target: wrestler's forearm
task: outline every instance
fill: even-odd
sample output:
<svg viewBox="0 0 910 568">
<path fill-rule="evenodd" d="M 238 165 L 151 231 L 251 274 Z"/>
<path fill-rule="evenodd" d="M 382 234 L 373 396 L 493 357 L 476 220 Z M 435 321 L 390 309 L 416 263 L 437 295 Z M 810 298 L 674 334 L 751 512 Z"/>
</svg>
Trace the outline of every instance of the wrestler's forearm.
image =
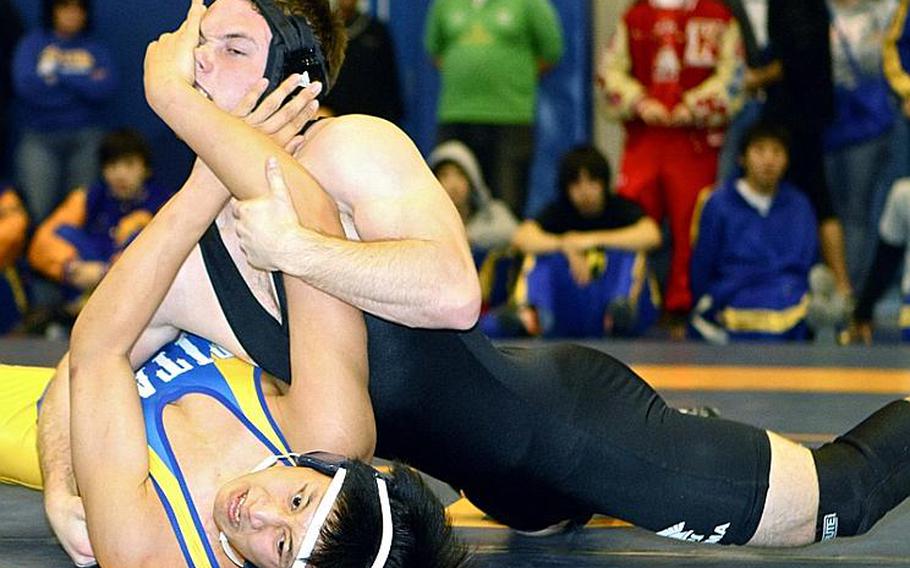
<svg viewBox="0 0 910 568">
<path fill-rule="evenodd" d="M 57 498 L 70 496 L 78 494 L 72 468 L 72 457 L 70 443 L 68 354 L 61 361 L 54 376 L 45 393 L 38 419 L 38 453 L 43 482 L 44 497 L 46 506 Z"/>
<path fill-rule="evenodd" d="M 306 201 L 306 208 L 301 211 L 301 222 L 316 230 L 330 232 L 337 216 L 336 206 L 304 167 L 266 135 L 249 126 L 242 120 L 218 108 L 187 84 L 171 85 L 166 95 L 149 100 L 154 109 L 168 124 L 205 162 L 238 200 L 251 199 L 267 194 L 269 189 L 262 170 L 268 158 L 276 157 L 289 187 Z"/>
<path fill-rule="evenodd" d="M 300 230 L 288 235 L 286 252 L 281 266 L 283 272 L 298 277 L 310 284 L 369 313 L 413 327 L 469 329 L 476 321 L 479 304 L 479 284 L 472 266 L 465 267 L 457 254 L 446 248 L 452 244 L 414 239 L 390 240 L 361 242 L 329 237 L 306 230 Z"/>
</svg>

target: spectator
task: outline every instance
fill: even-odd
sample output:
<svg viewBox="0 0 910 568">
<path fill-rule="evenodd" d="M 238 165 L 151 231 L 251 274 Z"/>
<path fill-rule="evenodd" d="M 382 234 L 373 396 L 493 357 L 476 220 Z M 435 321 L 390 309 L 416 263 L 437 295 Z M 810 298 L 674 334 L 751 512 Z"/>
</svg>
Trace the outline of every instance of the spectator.
<svg viewBox="0 0 910 568">
<path fill-rule="evenodd" d="M 525 206 L 530 166 L 534 148 L 533 125 L 538 77 L 559 61 L 563 50 L 562 31 L 555 11 L 549 0 L 435 0 L 428 16 L 425 41 L 427 49 L 441 73 L 441 91 L 438 112 L 440 142 L 451 139 L 461 140 L 479 157 L 482 170 L 494 176 L 493 187 L 516 215 L 522 215 Z"/>
<path fill-rule="evenodd" d="M 486 250 L 508 246 L 518 225 L 517 221 L 505 203 L 492 197 L 476 158 L 469 148 L 459 141 L 448 141 L 438 146 L 430 155 L 428 163 L 443 187 L 452 199 L 466 227 L 468 239 L 472 249 Z"/>
<path fill-rule="evenodd" d="M 598 78 L 609 115 L 624 122 L 627 136 L 618 186 L 619 194 L 640 204 L 646 213 L 658 222 L 668 216 L 672 243 L 672 253 L 665 295 L 665 308 L 671 317 L 671 334 L 678 339 L 684 335 L 684 321 L 692 303 L 689 274 L 691 220 L 699 192 L 713 183 L 717 170 L 718 154 L 727 122 L 738 108 L 740 96 L 735 80 L 741 66 L 739 29 L 729 10 L 718 0 L 638 0 L 625 13 L 603 57 Z"/>
<path fill-rule="evenodd" d="M 816 213 L 823 258 L 834 274 L 836 291 L 832 296 L 832 311 L 843 310 L 852 291 L 845 260 L 843 227 L 834 212 L 825 170 L 822 135 L 834 112 L 829 33 L 829 13 L 825 0 L 803 0 L 799 2 L 784 0 L 725 0 L 741 25 L 747 61 L 744 83 L 749 100 L 727 132 L 718 173 L 719 184 L 735 174 L 743 135 L 759 119 L 782 124 L 791 136 L 789 179 L 801 190 L 805 192 Z"/>
<path fill-rule="evenodd" d="M 28 208 L 35 223 L 42 221 L 71 187 L 88 185 L 97 175 L 96 152 L 102 133 L 99 124 L 103 103 L 112 96 L 115 80 L 110 56 L 106 48 L 90 37 L 91 23 L 91 7 L 88 0 L 44 0 L 44 27 L 25 35 L 16 49 L 13 70 L 14 86 L 26 116 L 23 135 L 16 154 L 17 169 Z"/>
<path fill-rule="evenodd" d="M 21 255 L 25 243 L 28 218 L 21 201 L 11 186 L 0 182 L 0 334 L 8 332 L 20 319 L 26 308 L 26 296 L 18 274 L 17 262 Z"/>
<path fill-rule="evenodd" d="M 890 89 L 882 72 L 882 45 L 895 8 L 894 0 L 832 0 L 831 45 L 835 89 L 837 105 L 835 119 L 826 134 L 826 168 L 835 210 L 844 224 L 847 269 L 851 282 L 863 282 L 871 260 L 869 253 L 875 246 L 875 229 L 877 225 L 874 208 L 876 194 L 885 192 L 888 188 L 891 160 L 891 136 L 897 115 L 892 103 Z"/>
<path fill-rule="evenodd" d="M 11 66 L 14 50 L 23 31 L 22 23 L 19 14 L 11 0 L 0 0 L 0 172 L 7 173 L 9 143 L 10 138 L 8 113 L 10 108 L 13 93 L 11 85 L 12 83 Z"/>
<path fill-rule="evenodd" d="M 873 309 L 893 280 L 903 260 L 904 271 L 901 288 L 903 299 L 900 320 L 903 341 L 910 341 L 910 268 L 910 261 L 907 257 L 910 240 L 910 179 L 904 178 L 895 183 L 890 193 L 878 228 L 879 236 L 873 262 L 860 292 L 853 316 L 853 324 L 848 332 L 847 341 L 862 341 L 868 344 L 872 342 L 873 334 Z"/>
<path fill-rule="evenodd" d="M 81 300 L 82 292 L 89 292 L 98 284 L 117 254 L 131 241 L 168 197 L 169 193 L 151 181 L 150 153 L 143 138 L 134 131 L 123 129 L 110 132 L 103 138 L 99 151 L 99 161 L 102 167 L 102 178 L 88 188 L 76 188 L 66 199 L 38 228 L 28 251 L 28 259 L 33 268 L 48 278 L 65 286 L 66 301 Z M 70 306 L 70 315 L 81 307 L 78 301 Z"/>
<path fill-rule="evenodd" d="M 788 163 L 788 135 L 781 127 L 758 123 L 746 135 L 740 158 L 744 174 L 742 178 L 729 180 L 707 198 L 697 222 L 691 268 L 692 292 L 697 301 L 691 321 L 694 332 L 706 340 L 719 343 L 745 339 L 805 339 L 809 335 L 806 321 L 809 305 L 809 272 L 818 255 L 817 230 L 814 213 L 806 197 L 791 184 L 783 180 Z"/>
<path fill-rule="evenodd" d="M 526 262 L 518 293 L 522 297 L 513 299 L 513 306 L 493 316 L 514 325 L 516 316 L 521 322 L 522 334 L 535 335 L 574 336 L 609 333 L 617 327 L 628 333 L 635 325 L 637 304 L 628 302 L 641 291 L 635 287 L 644 284 L 644 265 L 635 262 L 637 255 L 658 247 L 661 242 L 660 228 L 634 203 L 610 192 L 610 167 L 602 154 L 592 147 L 578 147 L 566 154 L 561 161 L 559 172 L 559 198 L 537 218 L 524 221 L 514 235 L 512 243 L 520 252 L 537 257 L 530 263 Z M 489 321 L 486 330 L 500 336 L 513 328 L 507 324 L 499 331 Z M 593 313 L 595 328 L 585 322 L 585 318 Z M 618 254 L 623 260 L 609 262 L 607 257 Z"/>
<path fill-rule="evenodd" d="M 322 110 L 328 115 L 366 114 L 380 117 L 397 124 L 401 122 L 404 112 L 400 86 L 398 69 L 392 38 L 385 24 L 369 15 L 358 10 L 357 0 L 338 0 L 338 6 L 346 25 L 348 41 L 344 64 L 333 87 L 322 106 Z"/>
</svg>

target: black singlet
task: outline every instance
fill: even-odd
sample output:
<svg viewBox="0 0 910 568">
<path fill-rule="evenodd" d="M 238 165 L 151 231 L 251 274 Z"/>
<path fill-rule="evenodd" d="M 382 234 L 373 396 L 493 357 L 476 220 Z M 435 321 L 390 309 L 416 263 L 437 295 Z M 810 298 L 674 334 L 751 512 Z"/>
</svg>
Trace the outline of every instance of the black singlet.
<svg viewBox="0 0 910 568">
<path fill-rule="evenodd" d="M 621 362 L 599 351 L 576 345 L 556 345 L 537 348 L 497 348 L 482 333 L 411 329 L 366 314 L 370 376 L 369 388 L 377 424 L 377 456 L 400 460 L 461 489 L 488 514 L 518 529 L 533 530 L 590 512 L 609 514 L 676 538 L 743 544 L 753 535 L 763 509 L 770 466 L 770 447 L 764 431 L 728 421 L 687 416 L 667 406 L 658 394 Z M 244 348 L 269 373 L 289 382 L 287 330 L 261 309 L 228 255 L 217 229 L 212 228 L 200 243 L 209 275 L 228 320 Z"/>
</svg>

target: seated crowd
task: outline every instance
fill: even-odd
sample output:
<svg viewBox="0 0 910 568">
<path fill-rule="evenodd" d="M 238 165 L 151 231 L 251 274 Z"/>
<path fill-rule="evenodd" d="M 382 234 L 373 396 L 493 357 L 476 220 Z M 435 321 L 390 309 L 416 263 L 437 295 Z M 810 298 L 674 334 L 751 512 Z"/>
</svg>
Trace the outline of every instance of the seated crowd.
<svg viewBox="0 0 910 568">
<path fill-rule="evenodd" d="M 606 158 L 592 146 L 578 146 L 560 158 L 557 199 L 539 214 L 520 223 L 503 202 L 493 197 L 472 150 L 454 139 L 437 146 L 427 160 L 463 218 L 482 284 L 485 306 L 479 325 L 491 337 L 634 337 L 650 333 L 661 309 L 661 297 L 648 256 L 664 243 L 660 226 L 637 205 L 610 190 L 611 170 Z M 899 267 L 910 235 L 910 184 L 900 180 L 888 200 L 872 270 L 860 294 L 853 325 L 828 306 L 832 277 L 820 260 L 815 215 L 806 197 L 784 178 L 790 155 L 790 137 L 782 126 L 759 122 L 745 134 L 738 158 L 742 174 L 703 191 L 692 220 L 691 286 L 695 304 L 688 321 L 687 337 L 722 343 L 734 340 L 807 340 L 819 329 L 839 325 L 844 338 L 871 341 L 872 308 Z M 107 132 L 98 151 L 102 175 L 91 186 L 75 188 L 48 217 L 31 230 L 24 202 L 10 183 L 2 184 L 0 203 L 0 332 L 41 332 L 49 322 L 69 324 L 125 246 L 137 235 L 172 193 L 153 181 L 149 149 L 140 134 L 127 128 Z M 56 284 L 56 304 L 29 311 L 29 284 L 39 280 Z M 905 276 L 901 326 L 910 330 L 910 294 Z"/>
</svg>

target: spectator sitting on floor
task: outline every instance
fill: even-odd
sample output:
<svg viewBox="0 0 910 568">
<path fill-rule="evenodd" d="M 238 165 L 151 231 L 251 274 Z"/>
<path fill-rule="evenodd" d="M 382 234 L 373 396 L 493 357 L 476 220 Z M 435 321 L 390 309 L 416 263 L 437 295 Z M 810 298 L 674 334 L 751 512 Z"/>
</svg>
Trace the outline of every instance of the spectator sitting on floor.
<svg viewBox="0 0 910 568">
<path fill-rule="evenodd" d="M 560 165 L 558 182 L 560 193 L 559 198 L 534 219 L 525 220 L 519 227 L 512 240 L 513 245 L 525 254 L 562 253 L 567 259 L 574 279 L 582 287 L 591 281 L 586 255 L 588 250 L 598 248 L 618 249 L 635 252 L 647 252 L 661 245 L 660 231 L 655 221 L 645 215 L 638 205 L 609 191 L 611 174 L 609 164 L 600 152 L 592 147 L 577 147 L 564 156 Z"/>
<path fill-rule="evenodd" d="M 102 141 L 98 155 L 103 177 L 88 188 L 76 188 L 66 199 L 38 228 L 28 251 L 28 260 L 34 270 L 65 286 L 66 301 L 81 299 L 85 291 L 90 291 L 99 283 L 117 254 L 135 237 L 171 194 L 151 181 L 150 153 L 147 144 L 140 134 L 127 128 L 109 132 Z M 78 311 L 78 302 L 67 311 Z"/>
<path fill-rule="evenodd" d="M 485 251 L 509 245 L 518 223 L 508 206 L 503 201 L 493 198 L 476 158 L 469 148 L 461 142 L 452 140 L 444 143 L 436 147 L 429 157 L 428 163 L 435 175 L 454 203 L 466 228 L 469 242 L 473 250 Z"/>
<path fill-rule="evenodd" d="M 23 252 L 28 224 L 28 216 L 19 197 L 11 186 L 0 182 L 0 334 L 8 332 L 20 319 L 26 308 L 26 297 L 15 265 Z"/>
<path fill-rule="evenodd" d="M 704 192 L 700 201 L 703 205 L 700 216 L 696 213 L 692 227 L 697 228 L 691 264 L 691 282 L 696 304 L 690 321 L 695 334 L 709 341 L 720 343 L 738 339 L 804 339 L 808 337 L 807 316 L 810 302 L 809 273 L 818 258 L 817 226 L 814 213 L 806 197 L 793 185 L 783 180 L 788 164 L 788 133 L 781 127 L 759 122 L 747 132 L 740 155 L 744 176 L 738 179 L 731 179 L 713 193 Z"/>
<path fill-rule="evenodd" d="M 532 267 L 526 258 L 517 289 L 524 290 L 520 299 L 513 294 L 512 306 L 498 311 L 492 318 L 499 318 L 508 313 L 517 314 L 525 333 L 532 335 L 550 335 L 549 330 L 562 330 L 555 335 L 589 335 L 595 332 L 593 328 L 581 325 L 578 321 L 562 323 L 560 319 L 573 320 L 571 304 L 586 305 L 585 311 L 603 313 L 603 309 L 590 305 L 592 301 L 608 303 L 616 300 L 617 284 L 626 293 L 634 281 L 643 282 L 643 274 L 636 276 L 632 272 L 644 272 L 643 264 L 634 262 L 637 253 L 644 253 L 661 245 L 661 234 L 656 222 L 645 214 L 637 204 L 610 192 L 610 167 L 603 155 L 593 147 L 582 146 L 571 150 L 561 160 L 558 179 L 560 197 L 537 217 L 522 222 L 512 240 L 513 246 L 526 255 L 535 255 Z M 606 322 L 596 321 L 597 334 L 611 331 L 613 322 L 608 313 Z M 606 257 L 609 252 L 622 252 L 630 263 L 608 262 Z M 534 269 L 548 273 L 532 275 Z M 491 327 L 485 330 L 503 336 Z"/>
</svg>

